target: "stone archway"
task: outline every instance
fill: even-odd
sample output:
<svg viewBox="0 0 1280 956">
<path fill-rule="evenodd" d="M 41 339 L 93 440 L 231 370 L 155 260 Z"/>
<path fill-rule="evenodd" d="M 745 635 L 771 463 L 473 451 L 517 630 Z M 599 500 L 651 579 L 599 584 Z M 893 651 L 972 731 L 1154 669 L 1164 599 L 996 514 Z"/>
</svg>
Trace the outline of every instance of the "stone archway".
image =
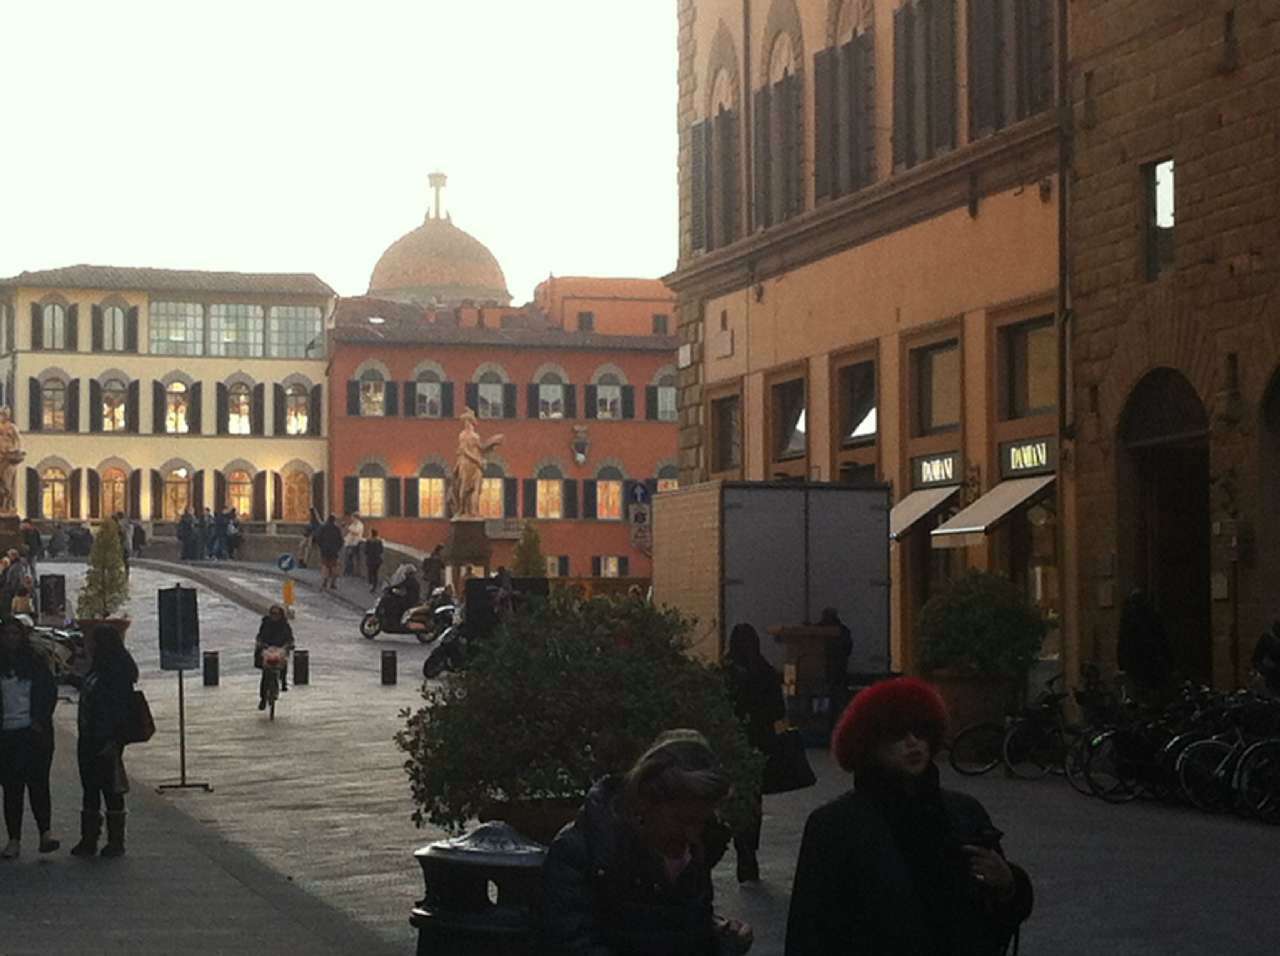
<svg viewBox="0 0 1280 956">
<path fill-rule="evenodd" d="M 1117 432 L 1117 528 L 1119 579 L 1126 591 L 1139 588 L 1147 594 L 1165 622 L 1177 672 L 1198 682 L 1211 683 L 1213 674 L 1212 640 L 1209 418 L 1200 395 L 1182 373 L 1166 366 L 1149 371 L 1134 387 L 1124 405 Z"/>
</svg>

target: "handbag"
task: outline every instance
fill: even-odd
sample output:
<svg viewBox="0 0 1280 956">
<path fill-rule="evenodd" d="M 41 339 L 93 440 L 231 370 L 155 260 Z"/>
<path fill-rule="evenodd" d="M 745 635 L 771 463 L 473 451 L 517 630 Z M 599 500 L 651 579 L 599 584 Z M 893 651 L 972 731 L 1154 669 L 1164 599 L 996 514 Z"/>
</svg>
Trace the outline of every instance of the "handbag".
<svg viewBox="0 0 1280 956">
<path fill-rule="evenodd" d="M 122 737 L 123 744 L 140 743 L 149 741 L 155 733 L 156 727 L 150 707 L 144 693 L 140 690 L 134 689 L 130 697 L 129 710 Z"/>
<path fill-rule="evenodd" d="M 762 794 L 777 794 L 790 792 L 813 786 L 817 779 L 808 759 L 800 731 L 793 727 L 775 735 L 772 745 L 766 755 L 766 762 L 763 773 Z"/>
</svg>

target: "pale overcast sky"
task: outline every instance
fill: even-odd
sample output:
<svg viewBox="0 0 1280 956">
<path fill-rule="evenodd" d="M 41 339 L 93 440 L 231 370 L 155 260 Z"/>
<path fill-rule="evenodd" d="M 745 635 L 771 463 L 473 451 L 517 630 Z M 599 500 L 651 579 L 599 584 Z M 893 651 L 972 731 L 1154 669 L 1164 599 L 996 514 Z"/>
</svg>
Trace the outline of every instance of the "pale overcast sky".
<svg viewBox="0 0 1280 956">
<path fill-rule="evenodd" d="M 514 301 L 523 302 L 546 274 L 659 276 L 674 267 L 676 252 L 676 0 L 91 0 L 0 0 L 0 32 L 5 38 L 0 100 L 0 276 L 78 263 L 254 271 L 313 271 L 344 295 L 362 294 L 381 250 L 420 222 L 428 204 L 427 173 L 438 168 L 451 176 L 445 203 L 455 223 L 488 245 L 503 266 Z"/>
</svg>

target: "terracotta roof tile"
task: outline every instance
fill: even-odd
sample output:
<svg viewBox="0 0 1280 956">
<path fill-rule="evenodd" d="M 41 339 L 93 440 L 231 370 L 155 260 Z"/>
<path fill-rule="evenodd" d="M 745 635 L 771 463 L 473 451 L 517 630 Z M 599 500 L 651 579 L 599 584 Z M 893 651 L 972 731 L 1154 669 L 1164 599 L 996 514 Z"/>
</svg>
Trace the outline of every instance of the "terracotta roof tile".
<svg viewBox="0 0 1280 956">
<path fill-rule="evenodd" d="M 49 270 L 27 271 L 6 279 L 0 279 L 0 286 L 15 287 L 67 288 L 130 291 L 300 295 L 331 297 L 337 293 L 314 274 L 216 272 L 193 270 L 175 270 L 144 267 L 121 267 L 78 264 Z"/>
</svg>

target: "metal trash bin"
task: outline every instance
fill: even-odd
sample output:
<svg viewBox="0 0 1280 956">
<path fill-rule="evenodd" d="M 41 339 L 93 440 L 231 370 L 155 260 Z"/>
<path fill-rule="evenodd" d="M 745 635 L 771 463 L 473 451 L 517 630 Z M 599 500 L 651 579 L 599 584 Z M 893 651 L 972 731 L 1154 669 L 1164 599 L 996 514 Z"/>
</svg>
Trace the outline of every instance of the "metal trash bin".
<svg viewBox="0 0 1280 956">
<path fill-rule="evenodd" d="M 397 652 L 393 650 L 381 650 L 381 681 L 382 685 L 394 685 L 397 683 L 398 673 Z"/>
<path fill-rule="evenodd" d="M 414 852 L 422 869 L 427 893 L 411 912 L 410 923 L 419 931 L 418 956 L 529 956 L 536 952 L 537 932 L 536 918 L 541 896 L 541 871 L 547 848 L 529 840 L 504 822 L 489 822 L 462 836 L 433 843 Z"/>
<path fill-rule="evenodd" d="M 220 679 L 220 660 L 218 651 L 203 651 L 202 656 L 202 667 L 203 687 L 218 686 Z"/>
<path fill-rule="evenodd" d="M 295 649 L 293 653 L 292 669 L 294 686 L 309 685 L 309 651 L 305 649 Z"/>
</svg>

